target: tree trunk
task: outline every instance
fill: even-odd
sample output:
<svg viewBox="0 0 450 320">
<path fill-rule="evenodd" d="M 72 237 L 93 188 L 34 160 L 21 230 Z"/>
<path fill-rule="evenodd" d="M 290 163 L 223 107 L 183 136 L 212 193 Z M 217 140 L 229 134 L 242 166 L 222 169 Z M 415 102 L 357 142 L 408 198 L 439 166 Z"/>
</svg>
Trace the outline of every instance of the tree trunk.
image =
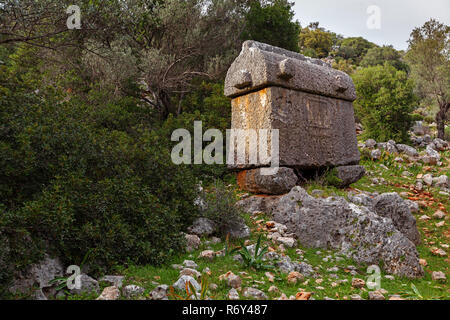
<svg viewBox="0 0 450 320">
<path fill-rule="evenodd" d="M 446 114 L 448 110 L 449 103 L 447 102 L 443 102 L 445 103 L 440 103 L 439 110 L 436 116 L 437 134 L 438 138 L 443 139 L 445 138 L 445 128 L 446 118 Z"/>
</svg>

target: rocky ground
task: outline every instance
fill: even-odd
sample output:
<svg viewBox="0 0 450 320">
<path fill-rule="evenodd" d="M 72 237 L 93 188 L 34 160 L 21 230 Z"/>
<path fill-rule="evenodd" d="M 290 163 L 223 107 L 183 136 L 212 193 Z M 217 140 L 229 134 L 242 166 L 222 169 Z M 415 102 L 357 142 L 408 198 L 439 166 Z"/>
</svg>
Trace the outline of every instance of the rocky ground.
<svg viewBox="0 0 450 320">
<path fill-rule="evenodd" d="M 267 252 L 263 254 L 262 264 L 270 266 L 260 269 L 245 265 L 241 255 L 230 250 L 240 245 L 240 240 L 227 241 L 212 236 L 215 228 L 206 221 L 201 221 L 188 230 L 186 237 L 188 252 L 175 257 L 172 262 L 162 267 L 146 266 L 117 267 L 116 276 L 107 276 L 96 280 L 84 274 L 81 279 L 82 288 L 65 294 L 65 290 L 36 290 L 36 299 L 97 299 L 101 300 L 130 299 L 283 299 L 297 300 L 320 299 L 353 300 L 446 299 L 450 299 L 449 274 L 449 241 L 448 214 L 450 210 L 450 147 L 446 142 L 425 136 L 414 138 L 415 148 L 393 142 L 381 143 L 369 140 L 359 144 L 366 176 L 346 190 L 326 186 L 320 178 L 293 189 L 289 195 L 281 197 L 257 197 L 238 191 L 235 184 L 228 186 L 235 189 L 241 199 L 240 203 L 247 212 L 244 218 L 249 229 L 241 228 L 232 235 L 242 237 L 250 254 L 254 254 L 257 241 L 261 235 L 262 247 L 267 246 Z M 371 286 L 373 271 L 368 266 L 377 263 L 381 268 L 380 288 Z M 194 287 L 186 293 L 186 281 Z M 192 290 L 199 292 L 195 298 Z"/>
</svg>

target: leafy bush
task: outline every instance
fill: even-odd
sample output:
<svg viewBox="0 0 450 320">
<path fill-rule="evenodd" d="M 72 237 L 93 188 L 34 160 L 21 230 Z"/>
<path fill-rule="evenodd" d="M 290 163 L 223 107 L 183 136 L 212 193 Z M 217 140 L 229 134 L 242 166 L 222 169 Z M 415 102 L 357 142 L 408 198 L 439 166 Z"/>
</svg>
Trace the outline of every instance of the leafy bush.
<svg viewBox="0 0 450 320">
<path fill-rule="evenodd" d="M 236 205 L 236 198 L 233 192 L 227 189 L 223 182 L 219 180 L 217 180 L 210 191 L 203 194 L 205 201 L 205 207 L 202 213 L 203 216 L 210 219 L 215 222 L 220 234 L 224 237 L 227 235 L 227 231 L 243 222 L 242 212 Z"/>
<path fill-rule="evenodd" d="M 175 251 L 183 247 L 180 232 L 191 223 L 198 213 L 193 201 L 197 196 L 197 181 L 191 168 L 173 165 L 170 158 L 171 144 L 164 128 L 152 123 L 150 110 L 133 99 L 122 99 L 113 104 L 97 104 L 90 100 L 89 94 L 83 98 L 51 91 L 35 92 L 28 82 L 21 81 L 24 77 L 13 77 L 14 81 L 3 81 L 9 74 L 2 74 L 0 84 L 0 141 L 0 237 L 8 239 L 1 244 L 0 259 L 5 262 L 0 273 L 0 285 L 6 285 L 13 271 L 18 271 L 39 260 L 44 252 L 58 256 L 69 264 L 78 264 L 91 249 L 88 262 L 93 272 L 108 268 L 116 264 L 129 262 L 158 264 L 164 261 Z"/>
<path fill-rule="evenodd" d="M 355 102 L 355 108 L 357 116 L 363 123 L 365 130 L 364 134 L 366 138 L 372 138 L 378 141 L 385 141 L 392 139 L 398 142 L 408 142 L 408 131 L 412 124 L 412 119 L 411 114 L 415 106 L 416 98 L 413 92 L 414 85 L 405 72 L 396 70 L 392 65 L 387 63 L 383 66 L 378 66 L 361 69 L 356 72 L 353 76 L 358 98 Z"/>
</svg>

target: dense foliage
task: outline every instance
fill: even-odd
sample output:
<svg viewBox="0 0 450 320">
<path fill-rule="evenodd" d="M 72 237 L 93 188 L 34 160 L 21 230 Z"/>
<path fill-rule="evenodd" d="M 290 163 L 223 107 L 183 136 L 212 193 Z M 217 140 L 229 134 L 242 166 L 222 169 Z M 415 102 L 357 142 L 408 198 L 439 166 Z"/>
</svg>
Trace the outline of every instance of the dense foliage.
<svg viewBox="0 0 450 320">
<path fill-rule="evenodd" d="M 358 98 L 355 103 L 355 110 L 358 117 L 363 123 L 365 130 L 365 136 L 380 141 L 394 140 L 398 142 L 404 142 L 408 141 L 408 130 L 411 126 L 412 119 L 410 114 L 414 109 L 416 99 L 413 92 L 414 85 L 405 72 L 397 70 L 387 62 L 382 66 L 378 66 L 362 69 L 356 72 L 353 76 Z"/>
<path fill-rule="evenodd" d="M 243 40 L 254 40 L 290 50 L 298 52 L 299 51 L 298 42 L 298 37 L 300 29 L 300 24 L 293 21 L 294 15 L 292 8 L 293 4 L 285 0 L 273 0 L 263 4 L 259 1 L 255 1 L 251 2 L 250 8 L 246 16 L 246 26 L 243 33 Z"/>
</svg>

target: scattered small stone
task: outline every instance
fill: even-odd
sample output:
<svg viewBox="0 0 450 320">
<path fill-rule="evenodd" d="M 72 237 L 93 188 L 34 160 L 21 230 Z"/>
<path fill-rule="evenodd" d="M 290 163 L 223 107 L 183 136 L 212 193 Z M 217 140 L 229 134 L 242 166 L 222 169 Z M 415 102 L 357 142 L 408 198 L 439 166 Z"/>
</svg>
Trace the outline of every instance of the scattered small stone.
<svg viewBox="0 0 450 320">
<path fill-rule="evenodd" d="M 442 249 L 433 247 L 432 249 L 431 247 L 431 252 L 435 255 L 441 256 L 443 257 L 447 255 L 445 251 Z"/>
<path fill-rule="evenodd" d="M 201 243 L 200 239 L 197 235 L 191 234 L 187 234 L 185 235 L 186 243 L 186 250 L 187 252 L 191 252 L 199 248 L 199 247 Z"/>
<path fill-rule="evenodd" d="M 81 274 L 83 275 L 80 275 L 80 281 L 81 285 L 80 288 L 76 288 L 71 290 L 70 289 L 71 293 L 79 295 L 83 293 L 87 293 L 94 292 L 98 293 L 100 289 L 98 281 L 85 274 Z"/>
<path fill-rule="evenodd" d="M 362 279 L 357 278 L 353 278 L 352 281 L 352 287 L 361 289 L 362 288 L 365 286 L 365 281 Z"/>
<path fill-rule="evenodd" d="M 212 283 L 209 285 L 209 289 L 212 291 L 216 291 L 218 289 L 218 285 L 214 283 Z"/>
<path fill-rule="evenodd" d="M 289 273 L 287 279 L 288 283 L 292 284 L 296 284 L 299 279 L 300 281 L 304 278 L 302 274 L 296 271 L 293 271 Z"/>
<path fill-rule="evenodd" d="M 118 288 L 118 287 L 115 286 L 105 287 L 102 293 L 96 300 L 117 300 L 120 296 L 120 292 Z"/>
<path fill-rule="evenodd" d="M 426 215 L 422 215 L 419 219 L 423 221 L 430 220 L 431 218 L 430 217 Z"/>
<path fill-rule="evenodd" d="M 431 186 L 433 182 L 433 178 L 431 174 L 425 174 L 422 179 L 423 179 L 424 182 L 429 186 Z"/>
<path fill-rule="evenodd" d="M 238 293 L 236 289 L 234 288 L 232 288 L 228 293 L 228 299 L 231 300 L 239 300 L 240 298 Z"/>
<path fill-rule="evenodd" d="M 183 266 L 178 264 L 173 264 L 171 265 L 173 269 L 180 270 L 184 269 L 183 268 Z"/>
<path fill-rule="evenodd" d="M 296 240 L 290 237 L 278 237 L 276 240 L 277 242 L 282 244 L 287 247 L 291 248 L 295 246 L 296 244 Z"/>
<path fill-rule="evenodd" d="M 130 298 L 138 296 L 143 294 L 145 290 L 145 289 L 139 286 L 135 285 L 131 284 L 133 285 L 128 285 L 123 288 L 122 291 L 123 295 L 127 298 Z"/>
<path fill-rule="evenodd" d="M 389 300 L 406 300 L 400 297 L 402 296 L 399 295 L 393 295 L 389 297 Z"/>
<path fill-rule="evenodd" d="M 213 261 L 215 256 L 215 252 L 212 250 L 205 250 L 200 253 L 199 258 L 205 259 L 209 261 Z"/>
<path fill-rule="evenodd" d="M 188 268 L 196 269 L 199 266 L 192 260 L 184 260 L 183 265 Z"/>
<path fill-rule="evenodd" d="M 440 227 L 444 226 L 445 222 L 446 221 L 442 221 L 440 222 L 435 224 L 436 227 Z"/>
<path fill-rule="evenodd" d="M 187 281 L 188 282 L 190 282 L 194 288 L 197 291 L 201 289 L 201 287 L 199 284 L 193 277 L 185 275 L 182 275 L 173 285 L 174 288 L 183 291 L 185 291 Z"/>
<path fill-rule="evenodd" d="M 354 294 L 350 296 L 351 300 L 363 300 L 361 296 L 357 294 Z"/>
<path fill-rule="evenodd" d="M 385 298 L 383 294 L 378 290 L 374 291 L 370 291 L 368 294 L 369 296 L 369 300 L 385 300 Z"/>
<path fill-rule="evenodd" d="M 249 297 L 254 298 L 258 300 L 268 300 L 268 298 L 266 294 L 262 291 L 258 289 L 250 287 L 247 287 L 243 289 L 242 293 L 244 297 Z"/>
<path fill-rule="evenodd" d="M 268 292 L 271 293 L 278 293 L 279 291 L 279 289 L 275 286 L 273 285 L 269 287 Z"/>
<path fill-rule="evenodd" d="M 440 282 L 445 282 L 446 280 L 446 274 L 445 276 L 444 272 L 438 271 L 433 271 L 432 274 L 432 280 Z"/>
<path fill-rule="evenodd" d="M 116 286 L 117 288 L 121 288 L 123 284 L 124 276 L 108 275 L 106 275 L 100 279 L 100 282 L 105 282 L 111 285 L 112 286 Z"/>
<path fill-rule="evenodd" d="M 390 275 L 385 275 L 384 277 L 389 280 L 395 280 L 394 276 Z"/>
<path fill-rule="evenodd" d="M 150 292 L 150 295 L 151 299 L 156 300 L 168 300 L 168 294 L 169 286 L 167 285 L 160 285 Z"/>
<path fill-rule="evenodd" d="M 433 214 L 433 218 L 440 219 L 441 219 L 445 218 L 446 214 L 443 211 L 439 210 L 437 211 Z"/>
<path fill-rule="evenodd" d="M 184 269 L 180 271 L 180 276 L 186 275 L 189 276 L 193 277 L 197 279 L 201 276 L 201 273 L 194 269 L 190 268 L 184 268 Z"/>
</svg>

